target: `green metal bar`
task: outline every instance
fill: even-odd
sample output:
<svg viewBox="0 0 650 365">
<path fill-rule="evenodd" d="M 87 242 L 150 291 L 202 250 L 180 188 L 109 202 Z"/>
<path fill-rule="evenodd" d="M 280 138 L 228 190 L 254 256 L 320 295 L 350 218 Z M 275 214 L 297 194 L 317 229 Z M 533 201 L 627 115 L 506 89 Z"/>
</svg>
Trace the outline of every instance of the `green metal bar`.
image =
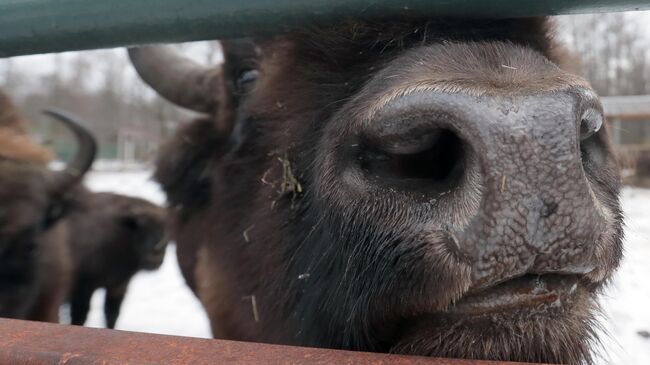
<svg viewBox="0 0 650 365">
<path fill-rule="evenodd" d="M 387 16 L 399 14 L 428 16 L 479 17 L 513 17 L 591 12 L 603 12 L 650 9 L 650 0 L 285 0 L 0 0 L 0 57 L 74 50 L 104 48 L 150 43 L 191 41 L 283 32 L 299 26 L 332 22 L 342 18 Z"/>
</svg>

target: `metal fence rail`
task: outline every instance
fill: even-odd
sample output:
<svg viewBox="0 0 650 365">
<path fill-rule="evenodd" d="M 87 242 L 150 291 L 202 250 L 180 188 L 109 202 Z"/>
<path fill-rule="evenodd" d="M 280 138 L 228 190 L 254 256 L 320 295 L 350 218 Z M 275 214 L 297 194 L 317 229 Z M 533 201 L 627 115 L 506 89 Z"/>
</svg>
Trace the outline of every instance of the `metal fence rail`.
<svg viewBox="0 0 650 365">
<path fill-rule="evenodd" d="M 114 0 L 107 1 L 89 0 L 1 0 L 0 5 L 0 57 L 73 50 L 104 48 L 148 43 L 202 40 L 285 31 L 298 26 L 330 22 L 341 18 L 368 17 L 396 15 L 487 17 L 516 17 L 523 16 L 650 9 L 650 0 L 433 0 L 312 0 L 308 1 L 282 0 Z"/>
<path fill-rule="evenodd" d="M 518 365 L 513 363 L 442 359 L 354 352 L 228 341 L 199 339 L 118 331 L 0 319 L 0 360 L 1 364 L 32 365 L 64 364 L 69 365 L 132 365 L 137 364 L 180 365 L 190 364 L 194 365 L 223 364 L 288 364 L 377 365 L 389 364 L 402 365 Z"/>
</svg>

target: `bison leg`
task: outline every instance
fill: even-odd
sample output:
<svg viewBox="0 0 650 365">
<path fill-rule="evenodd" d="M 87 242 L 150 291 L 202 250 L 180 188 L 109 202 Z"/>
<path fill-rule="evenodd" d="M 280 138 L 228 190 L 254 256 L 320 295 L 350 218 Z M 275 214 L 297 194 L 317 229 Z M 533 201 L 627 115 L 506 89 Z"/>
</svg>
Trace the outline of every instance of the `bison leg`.
<svg viewBox="0 0 650 365">
<path fill-rule="evenodd" d="M 119 315 L 121 305 L 126 293 L 128 282 L 121 285 L 115 287 L 111 287 L 107 288 L 104 309 L 107 327 L 111 329 L 115 328 L 116 321 Z"/>
<path fill-rule="evenodd" d="M 71 300 L 71 324 L 76 325 L 82 326 L 86 322 L 87 316 L 90 306 L 91 298 L 95 288 L 85 285 L 81 284 L 74 288 Z"/>
</svg>

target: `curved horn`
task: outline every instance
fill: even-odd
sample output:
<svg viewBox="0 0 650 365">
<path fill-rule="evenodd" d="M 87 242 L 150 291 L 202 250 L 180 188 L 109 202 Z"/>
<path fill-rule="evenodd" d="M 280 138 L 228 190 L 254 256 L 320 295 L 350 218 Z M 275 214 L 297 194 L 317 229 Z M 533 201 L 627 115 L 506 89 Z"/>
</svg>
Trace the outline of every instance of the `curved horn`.
<svg viewBox="0 0 650 365">
<path fill-rule="evenodd" d="M 76 117 L 66 112 L 55 109 L 49 109 L 44 111 L 44 113 L 54 118 L 72 131 L 78 143 L 77 150 L 72 160 L 63 171 L 57 172 L 53 178 L 52 189 L 54 192 L 63 193 L 80 181 L 84 175 L 91 167 L 95 158 L 97 150 L 97 143 L 93 135 L 84 127 L 82 122 Z"/>
<path fill-rule="evenodd" d="M 222 74 L 222 66 L 210 67 L 201 65 L 187 58 L 180 55 L 168 46 L 147 46 L 138 48 L 129 48 L 128 51 L 131 61 L 142 80 L 168 101 L 185 108 L 204 113 L 213 113 L 216 109 L 221 90 Z"/>
</svg>

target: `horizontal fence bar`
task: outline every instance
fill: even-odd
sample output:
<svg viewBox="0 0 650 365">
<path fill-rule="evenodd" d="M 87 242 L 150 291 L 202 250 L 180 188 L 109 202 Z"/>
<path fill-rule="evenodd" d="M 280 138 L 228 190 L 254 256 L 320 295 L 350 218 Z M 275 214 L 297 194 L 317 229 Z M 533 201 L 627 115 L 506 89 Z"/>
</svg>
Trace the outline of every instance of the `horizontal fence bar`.
<svg viewBox="0 0 650 365">
<path fill-rule="evenodd" d="M 1 0 L 0 5 L 0 57 L 74 50 L 105 48 L 149 43 L 190 41 L 225 38 L 283 32 L 299 26 L 327 23 L 345 18 L 378 17 L 397 15 L 487 17 L 513 17 L 591 12 L 603 12 L 650 9 L 650 1 L 644 0 L 386 0 L 140 0 Z"/>
<path fill-rule="evenodd" d="M 162 365 L 253 364 L 282 365 L 286 364 L 379 365 L 389 364 L 404 365 L 518 365 L 514 363 L 464 360 L 441 359 L 309 348 L 217 340 L 210 340 L 109 330 L 0 319 L 0 364 L 29 365 L 48 365 L 52 364 L 81 365 L 116 365 L 153 364 Z"/>
</svg>

